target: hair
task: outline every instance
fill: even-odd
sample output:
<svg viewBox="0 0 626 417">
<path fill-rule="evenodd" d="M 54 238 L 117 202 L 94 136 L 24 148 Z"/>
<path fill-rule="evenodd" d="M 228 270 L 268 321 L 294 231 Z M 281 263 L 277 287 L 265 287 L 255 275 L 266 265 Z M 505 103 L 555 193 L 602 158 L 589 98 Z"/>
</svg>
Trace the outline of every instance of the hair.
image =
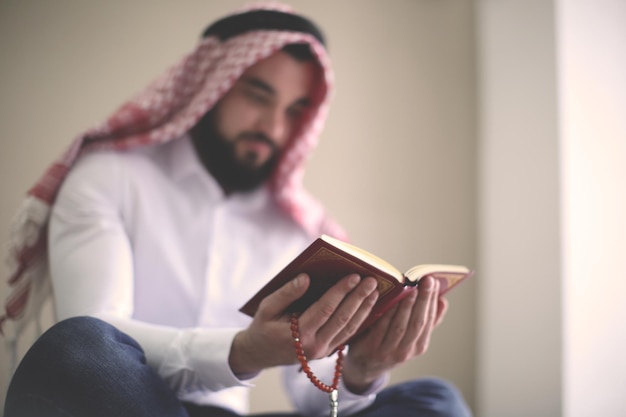
<svg viewBox="0 0 626 417">
<path fill-rule="evenodd" d="M 316 59 L 308 43 L 295 43 L 293 44 L 289 44 L 284 46 L 281 50 L 289 55 L 298 61 L 304 62 L 311 61 L 315 61 Z"/>
<path fill-rule="evenodd" d="M 203 38 L 211 36 L 216 36 L 223 41 L 246 32 L 256 30 L 277 30 L 301 32 L 310 34 L 316 38 L 322 45 L 325 45 L 325 41 L 322 31 L 310 20 L 304 17 L 294 14 L 273 10 L 254 10 L 225 17 L 208 26 L 202 34 Z"/>
</svg>

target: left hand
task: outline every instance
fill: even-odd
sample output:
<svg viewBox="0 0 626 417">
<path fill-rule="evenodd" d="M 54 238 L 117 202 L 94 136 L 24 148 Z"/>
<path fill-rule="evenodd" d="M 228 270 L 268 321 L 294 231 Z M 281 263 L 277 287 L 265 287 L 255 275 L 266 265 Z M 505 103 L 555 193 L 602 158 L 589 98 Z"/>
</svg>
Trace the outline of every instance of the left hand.
<svg viewBox="0 0 626 417">
<path fill-rule="evenodd" d="M 437 280 L 427 276 L 420 284 L 418 288 L 411 289 L 411 293 L 397 305 L 385 313 L 370 329 L 351 344 L 344 364 L 343 379 L 347 388 L 354 393 L 364 392 L 378 378 L 398 365 L 426 352 L 433 330 L 443 319 L 448 307 L 447 300 L 439 296 L 439 284 Z"/>
</svg>

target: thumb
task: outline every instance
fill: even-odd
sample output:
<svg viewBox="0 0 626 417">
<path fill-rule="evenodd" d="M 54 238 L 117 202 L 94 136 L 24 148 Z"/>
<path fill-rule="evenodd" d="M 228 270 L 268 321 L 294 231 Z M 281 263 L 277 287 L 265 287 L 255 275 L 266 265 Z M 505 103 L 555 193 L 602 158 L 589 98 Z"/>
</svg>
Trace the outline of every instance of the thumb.
<svg viewBox="0 0 626 417">
<path fill-rule="evenodd" d="M 309 276 L 305 273 L 301 273 L 292 280 L 288 282 L 280 288 L 268 296 L 260 303 L 257 315 L 263 318 L 268 319 L 282 315 L 289 305 L 304 295 L 309 286 L 310 280 Z"/>
</svg>

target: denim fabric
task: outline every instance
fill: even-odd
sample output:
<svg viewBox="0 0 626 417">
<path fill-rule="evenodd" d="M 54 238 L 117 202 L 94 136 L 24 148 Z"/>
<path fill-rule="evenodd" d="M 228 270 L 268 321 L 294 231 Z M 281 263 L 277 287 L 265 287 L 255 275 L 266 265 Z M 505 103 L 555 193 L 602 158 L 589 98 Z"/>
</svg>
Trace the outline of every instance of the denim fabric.
<svg viewBox="0 0 626 417">
<path fill-rule="evenodd" d="M 47 417 L 66 416 L 77 417 L 150 416 L 187 417 L 187 413 L 173 393 L 153 370 L 148 366 L 142 349 L 134 340 L 105 322 L 92 318 L 72 318 L 61 322 L 48 330 L 35 342 L 17 368 L 9 387 L 5 404 L 5 417 Z"/>
<path fill-rule="evenodd" d="M 181 403 L 156 373 L 147 365 L 143 351 L 135 341 L 109 324 L 94 318 L 78 317 L 63 321 L 52 327 L 38 339 L 24 357 L 10 383 L 5 404 L 5 417 L 194 417 L 238 417 L 235 413 L 222 409 Z M 472 416 L 459 393 L 452 385 L 437 379 L 419 379 L 390 387 L 381 392 L 372 406 L 358 413 L 354 417 L 409 417 L 467 417 Z M 278 413 L 258 415 L 256 417 L 299 417 L 299 414 Z"/>
</svg>

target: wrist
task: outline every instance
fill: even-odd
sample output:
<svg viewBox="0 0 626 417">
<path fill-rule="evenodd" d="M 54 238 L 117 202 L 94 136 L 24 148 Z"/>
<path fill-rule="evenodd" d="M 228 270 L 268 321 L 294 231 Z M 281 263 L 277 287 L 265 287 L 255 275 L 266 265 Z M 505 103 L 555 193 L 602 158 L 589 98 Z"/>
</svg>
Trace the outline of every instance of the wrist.
<svg viewBox="0 0 626 417">
<path fill-rule="evenodd" d="M 352 359 L 347 355 L 343 370 L 343 383 L 347 390 L 354 394 L 360 395 L 368 391 L 377 380 L 382 377 L 385 373 L 384 371 L 380 372 L 375 372 L 367 366 L 368 365 L 364 362 L 360 364 L 352 358 Z"/>
<path fill-rule="evenodd" d="M 255 349 L 253 349 L 245 330 L 237 333 L 233 339 L 229 356 L 229 365 L 233 373 L 238 377 L 244 379 L 248 379 L 256 375 L 262 371 L 263 367 L 256 358 Z"/>
</svg>

